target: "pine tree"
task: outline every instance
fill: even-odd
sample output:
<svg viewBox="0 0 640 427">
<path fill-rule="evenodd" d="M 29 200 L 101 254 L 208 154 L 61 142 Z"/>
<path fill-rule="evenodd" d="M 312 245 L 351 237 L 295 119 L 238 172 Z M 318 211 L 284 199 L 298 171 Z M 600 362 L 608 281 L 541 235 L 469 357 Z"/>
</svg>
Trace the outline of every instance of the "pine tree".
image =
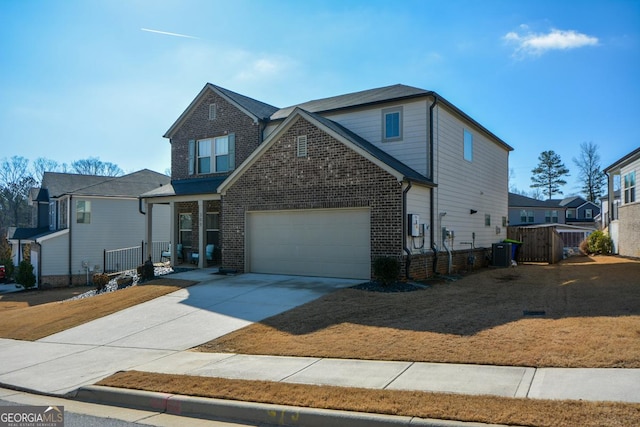
<svg viewBox="0 0 640 427">
<path fill-rule="evenodd" d="M 562 194 L 559 188 L 567 182 L 562 178 L 569 175 L 569 170 L 562 162 L 560 156 L 550 149 L 549 151 L 543 151 L 538 158 L 539 162 L 538 166 L 531 171 L 533 172 L 531 188 L 540 188 L 547 197 L 550 200 L 554 194 Z"/>
</svg>

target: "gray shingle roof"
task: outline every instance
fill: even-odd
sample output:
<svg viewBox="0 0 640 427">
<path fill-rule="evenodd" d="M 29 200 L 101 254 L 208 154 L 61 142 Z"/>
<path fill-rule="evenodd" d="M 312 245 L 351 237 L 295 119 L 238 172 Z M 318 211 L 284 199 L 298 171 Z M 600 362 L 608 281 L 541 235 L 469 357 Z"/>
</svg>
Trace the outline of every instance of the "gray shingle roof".
<svg viewBox="0 0 640 427">
<path fill-rule="evenodd" d="M 393 100 L 404 99 L 417 96 L 429 95 L 431 92 L 426 90 L 400 84 L 372 89 L 310 101 L 284 108 L 279 110 L 271 115 L 271 120 L 277 120 L 286 118 L 297 107 L 301 108 L 306 111 L 315 113 L 328 111 L 389 101 Z"/>
<path fill-rule="evenodd" d="M 260 119 L 267 119 L 278 110 L 278 108 L 268 104 L 243 95 L 237 93 L 227 89 L 211 84 L 211 86 L 215 88 L 231 99 L 236 103 Z"/>
<path fill-rule="evenodd" d="M 142 194 L 160 186 L 169 184 L 170 180 L 168 176 L 146 169 L 119 177 L 98 176 L 62 173 L 45 172 L 42 183 L 42 187 L 47 189 L 50 197 L 59 197 L 67 194 L 91 196 L 132 197 L 137 197 Z"/>
<path fill-rule="evenodd" d="M 186 195 L 207 194 L 215 194 L 219 185 L 228 177 L 228 175 L 205 178 L 195 178 L 171 181 L 169 185 L 164 186 L 142 194 L 142 197 L 165 197 Z"/>
<path fill-rule="evenodd" d="M 508 206 L 511 207 L 559 207 L 560 200 L 556 199 L 552 199 L 544 201 L 535 199 L 521 195 L 513 193 L 508 193 Z"/>
</svg>

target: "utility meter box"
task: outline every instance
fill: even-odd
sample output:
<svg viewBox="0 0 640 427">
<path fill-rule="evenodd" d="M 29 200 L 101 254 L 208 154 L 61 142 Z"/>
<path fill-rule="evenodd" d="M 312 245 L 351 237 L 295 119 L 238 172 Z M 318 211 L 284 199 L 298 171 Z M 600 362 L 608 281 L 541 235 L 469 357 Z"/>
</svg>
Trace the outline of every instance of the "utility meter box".
<svg viewBox="0 0 640 427">
<path fill-rule="evenodd" d="M 413 237 L 417 237 L 421 236 L 420 218 L 418 214 L 408 214 L 408 234 Z"/>
</svg>

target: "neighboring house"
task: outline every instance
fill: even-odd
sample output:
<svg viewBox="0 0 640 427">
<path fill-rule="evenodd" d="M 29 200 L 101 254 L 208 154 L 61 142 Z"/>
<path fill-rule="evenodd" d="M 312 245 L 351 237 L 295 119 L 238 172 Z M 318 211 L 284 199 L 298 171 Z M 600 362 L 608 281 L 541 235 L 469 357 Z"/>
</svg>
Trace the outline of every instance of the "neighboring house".
<svg viewBox="0 0 640 427">
<path fill-rule="evenodd" d="M 509 226 L 527 226 L 543 224 L 563 224 L 576 225 L 593 228 L 597 228 L 597 223 L 595 219 L 600 213 L 600 208 L 597 204 L 588 201 L 578 196 L 573 196 L 562 199 L 552 199 L 544 201 L 539 200 L 513 193 L 509 193 Z"/>
<path fill-rule="evenodd" d="M 31 192 L 31 203 L 33 211 L 33 227 L 12 229 L 9 236 L 16 264 L 22 260 L 24 247 L 29 246 L 31 260 L 40 285 L 47 286 L 60 286 L 82 284 L 86 283 L 88 274 L 104 270 L 103 257 L 104 250 L 111 250 L 140 245 L 145 237 L 145 216 L 138 195 L 169 184 L 170 178 L 146 169 L 120 177 L 99 176 L 45 172 L 40 189 Z M 153 224 L 155 237 L 169 243 L 169 209 L 161 207 L 154 212 Z"/>
<path fill-rule="evenodd" d="M 172 158 L 172 184 L 141 195 L 149 212 L 156 205 L 169 204 L 172 213 L 171 232 L 174 252 L 179 243 L 187 260 L 192 252 L 204 253 L 207 244 L 215 244 L 214 262 L 237 271 L 370 279 L 375 258 L 386 256 L 400 260 L 405 277 L 422 277 L 452 269 L 465 269 L 471 246 L 477 250 L 476 265 L 485 264 L 491 245 L 506 238 L 508 159 L 510 146 L 435 92 L 402 85 L 397 85 L 326 98 L 280 109 L 208 83 L 164 136 L 170 139 Z M 198 256 L 198 266 L 205 267 L 205 257 Z"/>
<path fill-rule="evenodd" d="M 640 174 L 640 147 L 603 170 L 608 175 L 608 222 L 609 234 L 612 238 L 614 247 L 614 253 L 632 257 L 640 257 L 640 201 L 638 197 L 636 179 Z M 614 183 L 618 178 L 620 182 L 620 203 L 616 204 L 614 188 Z"/>
</svg>

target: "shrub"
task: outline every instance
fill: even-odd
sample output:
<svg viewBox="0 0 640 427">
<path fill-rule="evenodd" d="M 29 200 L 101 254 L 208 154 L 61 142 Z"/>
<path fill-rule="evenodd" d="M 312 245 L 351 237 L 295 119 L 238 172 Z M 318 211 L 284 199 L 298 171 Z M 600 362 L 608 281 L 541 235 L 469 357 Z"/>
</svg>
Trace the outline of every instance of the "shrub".
<svg viewBox="0 0 640 427">
<path fill-rule="evenodd" d="M 611 254 L 613 245 L 610 236 L 606 234 L 599 230 L 597 230 L 590 234 L 587 240 L 587 250 L 589 254 Z"/>
<path fill-rule="evenodd" d="M 92 279 L 93 283 L 96 287 L 97 292 L 103 291 L 106 286 L 109 283 L 110 279 L 108 275 L 103 273 L 98 273 L 93 275 Z"/>
<path fill-rule="evenodd" d="M 155 278 L 155 272 L 153 263 L 150 258 L 142 265 L 137 267 L 138 275 L 141 281 L 146 281 L 151 280 Z"/>
<path fill-rule="evenodd" d="M 16 275 L 16 282 L 21 285 L 26 289 L 30 289 L 34 286 L 36 282 L 36 278 L 33 272 L 33 265 L 28 261 L 24 260 L 20 262 Z"/>
<path fill-rule="evenodd" d="M 375 259 L 373 267 L 374 271 L 374 277 L 384 286 L 388 286 L 398 281 L 400 274 L 400 264 L 398 260 L 394 258 L 388 257 L 383 257 Z"/>
</svg>

